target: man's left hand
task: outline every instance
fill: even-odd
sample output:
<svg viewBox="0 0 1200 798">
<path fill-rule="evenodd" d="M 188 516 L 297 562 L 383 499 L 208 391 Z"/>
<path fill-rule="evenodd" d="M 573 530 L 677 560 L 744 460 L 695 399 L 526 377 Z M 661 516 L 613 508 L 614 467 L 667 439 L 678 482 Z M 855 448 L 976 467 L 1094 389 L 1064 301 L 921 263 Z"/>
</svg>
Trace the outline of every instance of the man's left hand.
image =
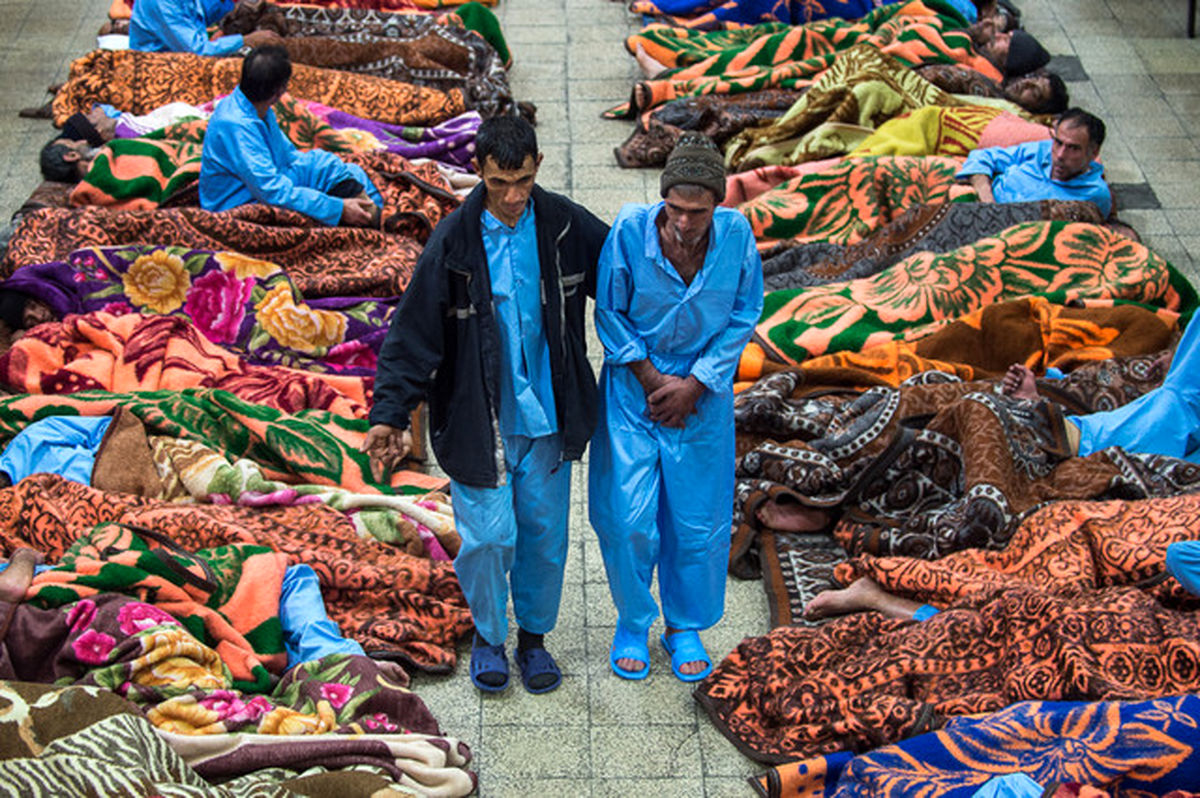
<svg viewBox="0 0 1200 798">
<path fill-rule="evenodd" d="M 683 377 L 664 375 L 666 382 L 647 397 L 650 419 L 667 427 L 682 428 L 686 425 L 687 418 L 696 412 L 695 405 L 705 390 L 705 386 L 693 376 Z"/>
</svg>

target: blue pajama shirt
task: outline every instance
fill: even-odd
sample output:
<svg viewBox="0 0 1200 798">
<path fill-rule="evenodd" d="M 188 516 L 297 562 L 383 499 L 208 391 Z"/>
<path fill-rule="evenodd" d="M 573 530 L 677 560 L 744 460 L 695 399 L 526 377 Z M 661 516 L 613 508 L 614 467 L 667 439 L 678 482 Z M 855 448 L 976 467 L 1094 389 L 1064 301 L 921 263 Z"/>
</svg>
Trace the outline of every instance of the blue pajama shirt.
<svg viewBox="0 0 1200 798">
<path fill-rule="evenodd" d="M 735 458 L 732 386 L 739 358 L 759 319 L 763 303 L 762 266 L 748 221 L 735 210 L 719 207 L 714 211 L 706 259 L 689 286 L 662 253 L 656 221 L 665 203 L 624 206 L 614 223 L 599 260 L 595 318 L 597 332 L 606 352 L 600 380 L 600 422 L 591 444 L 589 475 L 589 516 L 598 538 L 620 624 L 631 632 L 644 633 L 659 615 L 650 587 L 657 567 L 663 617 L 670 628 L 699 631 L 716 623 L 722 615 L 732 518 Z M 706 388 L 682 430 L 665 427 L 648 419 L 646 394 L 628 365 L 648 358 L 663 375 L 694 376 Z"/>
<path fill-rule="evenodd" d="M 321 150 L 301 152 L 288 140 L 279 127 L 273 108 L 260 120 L 254 107 L 239 87 L 219 102 L 209 121 L 203 144 L 199 182 L 200 204 L 207 211 L 221 211 L 256 202 L 287 208 L 307 215 L 334 227 L 341 219 L 343 200 L 325 193 L 347 178 L 359 181 L 376 205 L 382 207 L 382 197 L 361 167 L 345 163 L 333 153 Z"/>
<path fill-rule="evenodd" d="M 956 176 L 961 179 L 978 173 L 993 176 L 992 189 L 996 203 L 1012 203 L 1047 199 L 1092 201 L 1106 219 L 1110 215 L 1112 207 L 1111 193 L 1103 177 L 1103 167 L 1094 160 L 1084 173 L 1066 181 L 1051 179 L 1052 140 L 1043 140 L 1006 147 L 993 147 L 973 150 Z"/>
<path fill-rule="evenodd" d="M 235 53 L 244 46 L 243 36 L 236 34 L 220 37 L 215 41 L 208 39 L 207 26 L 216 23 L 233 9 L 235 4 L 234 0 L 137 0 L 132 11 L 130 23 L 130 49 L 149 52 L 188 52 L 204 56 L 227 56 Z"/>
<path fill-rule="evenodd" d="M 510 584 L 515 618 L 521 629 L 543 635 L 554 628 L 560 603 L 568 542 L 570 463 L 562 460 L 548 345 L 543 324 L 536 219 L 532 202 L 511 229 L 485 209 L 482 215 L 482 233 L 501 344 L 498 407 L 498 423 L 506 469 L 502 484 L 493 488 L 475 487 L 452 481 L 456 526 L 462 541 L 454 566 L 480 636 L 491 645 L 503 645 L 508 633 L 507 608 Z"/>
</svg>

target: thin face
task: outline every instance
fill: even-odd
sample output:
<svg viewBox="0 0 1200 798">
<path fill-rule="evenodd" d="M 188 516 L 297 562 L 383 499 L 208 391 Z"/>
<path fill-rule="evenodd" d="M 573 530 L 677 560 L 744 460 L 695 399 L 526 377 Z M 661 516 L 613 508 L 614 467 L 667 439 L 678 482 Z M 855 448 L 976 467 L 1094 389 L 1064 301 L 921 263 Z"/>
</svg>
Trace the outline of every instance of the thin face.
<svg viewBox="0 0 1200 798">
<path fill-rule="evenodd" d="M 492 156 L 488 156 L 482 165 L 475 161 L 475 167 L 485 185 L 486 194 L 485 205 L 486 209 L 502 222 L 511 227 L 516 225 L 525 209 L 535 184 L 537 172 L 543 157 L 540 152 L 536 157 L 528 154 L 521 166 L 515 169 L 502 169 Z"/>
<path fill-rule="evenodd" d="M 108 116 L 104 111 L 97 106 L 88 111 L 85 116 L 88 120 L 97 130 L 102 138 L 107 141 L 114 137 L 116 121 Z"/>
<path fill-rule="evenodd" d="M 1065 181 L 1084 173 L 1097 153 L 1090 140 L 1086 126 L 1060 123 L 1055 126 L 1052 136 L 1052 156 L 1051 177 L 1056 180 Z"/>
<path fill-rule="evenodd" d="M 674 242 L 688 246 L 695 246 L 706 236 L 711 224 L 716 205 L 715 198 L 711 192 L 703 189 L 694 191 L 671 188 L 665 198 L 665 212 L 666 216 L 665 233 L 674 239 Z"/>
<path fill-rule="evenodd" d="M 1006 64 L 1010 47 L 1012 35 L 1010 32 L 996 33 L 990 44 L 986 49 L 990 55 L 993 62 L 1002 68 Z"/>
<path fill-rule="evenodd" d="M 27 329 L 37 326 L 37 325 L 55 320 L 54 314 L 50 307 L 41 301 L 30 299 L 26 301 L 22 314 L 22 319 L 23 327 Z"/>
<path fill-rule="evenodd" d="M 1036 108 L 1040 107 L 1049 100 L 1051 92 L 1049 78 L 1038 75 L 1027 75 L 1006 82 L 1005 89 L 1010 98 L 1019 105 L 1026 108 Z"/>
</svg>

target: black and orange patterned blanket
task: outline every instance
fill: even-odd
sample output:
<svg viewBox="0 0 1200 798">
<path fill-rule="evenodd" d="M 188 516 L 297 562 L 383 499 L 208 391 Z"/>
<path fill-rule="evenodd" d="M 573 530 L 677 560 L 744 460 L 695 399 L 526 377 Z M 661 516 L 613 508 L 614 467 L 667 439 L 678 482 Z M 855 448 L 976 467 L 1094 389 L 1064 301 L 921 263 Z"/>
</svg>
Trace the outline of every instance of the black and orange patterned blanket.
<svg viewBox="0 0 1200 798">
<path fill-rule="evenodd" d="M 845 574 L 869 573 L 890 590 L 923 603 L 941 604 L 943 611 L 924 622 L 891 620 L 874 611 L 840 618 L 817 629 L 786 627 L 743 641 L 697 689 L 695 696 L 716 724 L 747 756 L 772 764 L 845 750 L 862 751 L 942 727 L 950 717 L 997 711 L 1023 700 L 1142 700 L 1200 691 L 1200 621 L 1196 600 L 1164 572 L 1165 549 L 1172 541 L 1192 539 L 1200 520 L 1200 495 L 1142 500 L 1056 503 L 1027 519 L 1004 552 L 968 551 L 933 563 L 905 558 L 864 559 Z"/>
<path fill-rule="evenodd" d="M 13 234 L 1 271 L 8 275 L 20 266 L 64 260 L 74 249 L 147 243 L 154 245 L 236 252 L 278 264 L 288 270 L 298 290 L 307 298 L 327 296 L 396 296 L 405 290 L 426 238 L 436 224 L 459 203 L 433 163 L 414 166 L 400 156 L 389 153 L 360 153 L 347 155 L 344 160 L 362 165 L 384 197 L 384 230 L 327 226 L 300 213 L 255 203 L 217 214 L 193 207 L 137 211 L 96 208 L 44 208 L 25 215 Z"/>
</svg>

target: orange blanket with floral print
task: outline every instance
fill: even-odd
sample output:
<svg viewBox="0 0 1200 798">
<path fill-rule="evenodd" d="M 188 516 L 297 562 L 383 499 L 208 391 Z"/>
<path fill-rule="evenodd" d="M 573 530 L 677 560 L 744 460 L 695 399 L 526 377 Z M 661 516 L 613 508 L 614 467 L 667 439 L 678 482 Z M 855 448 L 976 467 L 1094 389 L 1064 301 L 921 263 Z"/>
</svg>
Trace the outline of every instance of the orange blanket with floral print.
<svg viewBox="0 0 1200 798">
<path fill-rule="evenodd" d="M 229 391 L 243 400 L 290 412 L 311 409 L 327 410 L 342 417 L 365 418 L 372 378 L 311 373 L 287 368 L 252 365 L 205 338 L 187 319 L 173 316 L 114 315 L 100 312 L 68 316 L 64 321 L 42 324 L 17 341 L 0 359 L 0 378 L 5 386 L 20 393 L 61 394 L 96 388 L 116 393 L 197 388 L 212 388 Z"/>
</svg>

